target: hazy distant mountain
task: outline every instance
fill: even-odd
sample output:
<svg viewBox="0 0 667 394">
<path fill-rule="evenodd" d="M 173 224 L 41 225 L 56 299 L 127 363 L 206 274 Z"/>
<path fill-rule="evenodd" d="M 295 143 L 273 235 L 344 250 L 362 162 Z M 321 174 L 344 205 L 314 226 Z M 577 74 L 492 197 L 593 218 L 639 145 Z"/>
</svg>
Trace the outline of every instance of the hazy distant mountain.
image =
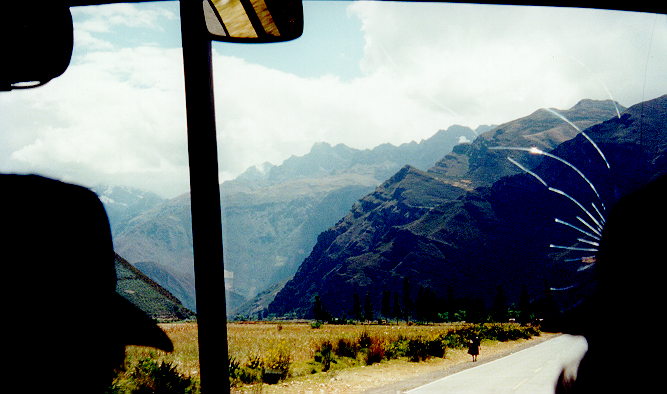
<svg viewBox="0 0 667 394">
<path fill-rule="evenodd" d="M 162 286 L 169 289 L 170 293 L 182 301 L 184 305 L 193 310 L 196 307 L 194 287 L 194 276 L 183 273 L 172 273 L 169 268 L 154 262 L 137 262 L 132 265 Z"/>
<path fill-rule="evenodd" d="M 164 201 L 164 199 L 153 193 L 133 188 L 122 186 L 97 185 L 91 189 L 98 195 L 104 206 L 110 221 L 112 232 L 117 233 L 123 229 L 127 221 L 137 215 L 156 206 Z"/>
<path fill-rule="evenodd" d="M 250 168 L 234 181 L 246 184 L 251 184 L 257 187 L 268 185 L 273 185 L 300 179 L 314 178 L 346 173 L 351 173 L 368 176 L 381 181 L 392 175 L 397 169 L 406 164 L 422 169 L 428 169 L 455 145 L 462 142 L 470 142 L 476 137 L 478 132 L 485 130 L 491 126 L 480 126 L 476 131 L 464 126 L 454 125 L 445 130 L 441 130 L 431 137 L 418 143 L 414 141 L 396 146 L 386 143 L 371 149 L 359 150 L 340 144 L 333 146 L 325 142 L 315 144 L 307 155 L 290 157 L 277 167 L 268 163 Z"/>
<path fill-rule="evenodd" d="M 165 288 L 168 288 L 173 295 L 182 301 L 183 305 L 192 310 L 196 309 L 195 283 L 194 278 L 190 273 L 178 272 L 171 272 L 169 268 L 154 262 L 137 262 L 134 266 Z M 226 294 L 227 307 L 230 311 L 235 306 L 244 303 L 246 298 L 238 294 L 234 290 L 227 289 Z"/>
<path fill-rule="evenodd" d="M 290 277 L 315 244 L 317 235 L 331 226 L 360 198 L 405 164 L 430 167 L 457 143 L 474 138 L 475 132 L 468 128 L 453 125 L 449 130 L 440 131 L 429 139 L 395 146 L 387 144 L 368 150 L 357 150 L 341 144 L 334 146 L 324 143 L 315 144 L 309 153 L 299 157 L 293 156 L 278 166 L 267 165 L 250 169 L 236 179 L 222 184 L 223 232 L 228 290 L 244 297 L 251 297 L 274 284 Z M 156 282 L 166 277 L 156 273 L 166 271 L 176 278 L 161 284 L 176 294 L 190 295 L 185 304 L 191 306 L 193 292 L 188 278 L 192 276 L 192 241 L 189 194 L 164 202 L 130 219 L 113 237 L 116 250 L 133 263 L 151 262 Z M 237 305 L 245 300 L 234 296 Z"/>
<path fill-rule="evenodd" d="M 405 287 L 409 288 L 408 297 L 414 300 L 421 289 L 426 289 L 444 298 L 450 297 L 489 304 L 501 288 L 509 300 L 516 301 L 519 292 L 525 289 L 534 297 L 542 296 L 545 287 L 570 285 L 576 276 L 577 264 L 564 265 L 561 260 L 572 252 L 549 248 L 550 244 L 577 245 L 567 227 L 554 222 L 555 217 L 576 222 L 579 207 L 561 194 L 551 191 L 533 176 L 525 173 L 506 159 L 511 157 L 540 176 L 543 181 L 582 201 L 596 201 L 587 183 L 573 170 L 559 161 L 525 152 L 489 149 L 495 147 L 538 147 L 562 157 L 588 174 L 609 206 L 621 195 L 645 183 L 652 177 L 666 172 L 667 100 L 666 96 L 631 107 L 618 117 L 614 103 L 584 100 L 568 111 L 540 110 L 524 118 L 501 125 L 480 136 L 471 144 L 459 145 L 427 172 L 406 166 L 370 194 L 361 199 L 343 219 L 318 237 L 318 241 L 295 275 L 276 296 L 267 313 L 278 315 L 307 316 L 312 313 L 312 299 L 316 293 L 327 309 L 337 315 L 350 314 L 354 295 L 369 294 L 377 311 L 385 292 L 404 295 Z M 597 142 L 612 166 L 608 169 L 598 153 L 576 128 L 583 130 Z"/>
<path fill-rule="evenodd" d="M 170 267 L 171 271 L 191 272 L 192 262 L 192 236 L 190 206 L 189 195 L 183 195 L 164 202 L 134 217 L 127 222 L 123 229 L 114 235 L 114 245 L 117 252 L 133 263 L 151 261 Z"/>
</svg>

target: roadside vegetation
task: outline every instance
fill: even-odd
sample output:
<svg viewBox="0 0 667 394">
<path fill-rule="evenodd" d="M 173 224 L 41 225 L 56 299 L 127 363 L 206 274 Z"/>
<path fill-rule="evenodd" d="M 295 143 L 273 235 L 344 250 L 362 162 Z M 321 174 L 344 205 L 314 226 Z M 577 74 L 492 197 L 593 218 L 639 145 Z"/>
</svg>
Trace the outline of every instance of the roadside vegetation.
<svg viewBox="0 0 667 394">
<path fill-rule="evenodd" d="M 477 335 L 486 342 L 525 339 L 540 335 L 539 326 L 511 323 L 444 323 L 419 325 L 415 324 L 330 324 L 302 321 L 298 322 L 241 322 L 228 324 L 230 387 L 242 387 L 263 384 L 273 384 L 295 377 L 374 364 L 397 359 L 409 362 L 418 362 L 434 358 L 446 358 L 448 350 L 465 348 L 469 339 Z M 199 393 L 199 373 L 197 357 L 197 323 L 167 323 L 160 325 L 174 342 L 175 350 L 172 354 L 141 347 L 128 346 L 125 371 L 119 373 L 108 393 Z"/>
<path fill-rule="evenodd" d="M 228 324 L 230 387 L 251 386 L 257 384 L 274 384 L 290 378 L 367 365 L 398 359 L 408 362 L 418 362 L 434 358 L 446 358 L 448 350 L 464 348 L 471 337 L 478 336 L 486 342 L 525 339 L 540 335 L 539 327 L 514 323 L 493 323 L 473 324 L 467 323 L 409 324 L 330 324 L 303 321 L 299 322 L 238 322 Z M 197 323 L 165 323 L 161 326 L 173 341 L 175 349 L 171 354 L 149 348 L 132 346 L 127 348 L 125 371 L 119 372 L 107 393 L 199 393 L 199 371 L 197 345 Z"/>
<path fill-rule="evenodd" d="M 287 378 L 377 363 L 394 359 L 403 359 L 410 362 L 418 362 L 433 358 L 445 358 L 449 349 L 465 348 L 469 339 L 478 336 L 485 341 L 505 341 L 531 338 L 541 334 L 538 326 L 510 323 L 490 323 L 480 324 L 454 323 L 422 325 L 394 324 L 347 324 L 343 325 L 325 324 L 317 325 L 306 323 L 237 323 L 229 326 L 230 370 L 230 385 L 237 386 L 265 383 L 272 384 Z"/>
<path fill-rule="evenodd" d="M 148 347 L 128 346 L 126 350 L 125 369 L 118 372 L 112 384 L 105 394 L 126 394 L 163 393 L 194 394 L 199 393 L 199 377 L 197 323 L 192 322 L 159 324 L 160 326 L 170 338 L 174 346 L 174 352 L 168 353 Z"/>
</svg>

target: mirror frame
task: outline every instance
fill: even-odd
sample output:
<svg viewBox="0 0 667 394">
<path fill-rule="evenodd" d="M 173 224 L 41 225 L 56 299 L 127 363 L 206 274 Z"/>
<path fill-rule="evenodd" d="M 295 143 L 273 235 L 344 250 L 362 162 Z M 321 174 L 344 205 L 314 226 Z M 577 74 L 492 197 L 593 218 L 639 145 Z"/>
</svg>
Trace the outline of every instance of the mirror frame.
<svg viewBox="0 0 667 394">
<path fill-rule="evenodd" d="M 254 31 L 260 33 L 255 37 L 236 37 L 225 34 L 219 34 L 213 31 L 208 25 L 209 21 L 208 17 L 216 17 L 220 28 L 227 34 L 227 29 L 224 22 L 214 4 L 214 0 L 201 0 L 203 11 L 206 21 L 206 29 L 211 40 L 220 42 L 241 43 L 249 44 L 258 43 L 271 43 L 291 41 L 300 37 L 303 33 L 304 26 L 303 5 L 301 0 L 263 0 L 265 4 L 270 2 L 274 7 L 272 16 L 275 20 L 277 16 L 282 22 L 273 22 L 279 30 L 286 30 L 285 33 L 277 36 L 266 33 L 266 30 L 256 13 L 251 13 L 247 12 L 248 8 L 254 8 L 250 0 L 237 0 L 239 4 L 244 8 L 245 14 Z M 284 20 L 295 19 L 292 22 Z"/>
</svg>

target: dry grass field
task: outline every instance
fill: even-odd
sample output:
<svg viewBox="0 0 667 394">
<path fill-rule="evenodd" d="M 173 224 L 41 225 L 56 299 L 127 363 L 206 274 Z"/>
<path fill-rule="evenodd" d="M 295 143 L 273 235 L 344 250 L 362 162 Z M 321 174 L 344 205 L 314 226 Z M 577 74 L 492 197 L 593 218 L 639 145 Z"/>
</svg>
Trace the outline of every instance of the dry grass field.
<svg viewBox="0 0 667 394">
<path fill-rule="evenodd" d="M 335 344 L 342 338 L 355 342 L 364 334 L 381 343 L 391 343 L 400 338 L 421 338 L 432 340 L 449 331 L 473 326 L 462 323 L 423 325 L 334 325 L 326 324 L 314 329 L 308 322 L 249 322 L 245 323 L 229 323 L 228 328 L 229 356 L 241 365 L 246 365 L 254 360 L 260 360 L 266 364 L 280 355 L 287 355 L 289 359 L 289 379 L 277 385 L 258 384 L 264 392 L 278 391 L 308 387 L 334 384 L 344 376 L 347 386 L 346 390 L 351 390 L 350 382 L 357 381 L 358 387 L 367 387 L 387 382 L 389 378 L 398 381 L 433 368 L 439 369 L 447 365 L 466 362 L 469 358 L 464 349 L 447 349 L 446 359 L 434 359 L 419 363 L 408 362 L 406 358 L 386 361 L 370 366 L 357 359 L 337 358 L 327 373 L 322 373 L 321 364 L 314 361 L 322 344 L 328 342 Z M 197 323 L 169 323 L 160 325 L 174 343 L 175 351 L 169 354 L 149 348 L 131 347 L 127 348 L 127 360 L 129 364 L 146 357 L 168 362 L 177 367 L 179 373 L 197 379 L 199 374 L 197 343 Z M 482 357 L 498 352 L 526 341 L 526 340 L 505 342 L 484 341 Z M 238 391 L 256 390 L 258 385 L 241 383 L 233 390 Z"/>
<path fill-rule="evenodd" d="M 292 361 L 292 375 L 301 375 L 304 365 L 313 360 L 316 351 L 323 342 L 328 341 L 334 343 L 340 339 L 354 340 L 360 337 L 362 333 L 366 333 L 371 337 L 383 341 L 390 342 L 397 339 L 401 336 L 410 338 L 421 337 L 431 339 L 453 328 L 461 327 L 461 324 L 448 324 L 424 326 L 392 325 L 323 325 L 315 330 L 307 323 L 240 323 L 228 325 L 229 347 L 230 355 L 242 363 L 252 357 L 270 354 L 281 351 L 289 351 Z"/>
<path fill-rule="evenodd" d="M 159 361 L 164 361 L 169 362 L 175 365 L 180 373 L 198 379 L 199 373 L 197 323 L 165 323 L 159 325 L 169 337 L 174 345 L 174 351 L 171 353 L 166 353 L 162 351 L 151 348 L 134 346 L 128 346 L 126 350 L 126 363 L 131 363 L 142 358 L 150 357 Z"/>
<path fill-rule="evenodd" d="M 299 367 L 313 360 L 315 351 L 326 340 L 333 342 L 341 338 L 353 340 L 365 332 L 372 337 L 388 341 L 396 340 L 400 336 L 434 338 L 448 330 L 463 326 L 459 323 L 423 326 L 413 325 L 324 325 L 315 330 L 307 323 L 250 323 L 228 323 L 228 337 L 229 355 L 243 364 L 253 357 L 264 357 L 280 351 L 288 351 L 292 361 L 292 375 L 300 375 Z M 149 356 L 174 363 L 181 373 L 191 376 L 198 376 L 197 323 L 166 323 L 159 325 L 174 342 L 175 351 L 170 354 L 149 348 L 130 346 L 127 351 L 129 361 Z"/>
</svg>

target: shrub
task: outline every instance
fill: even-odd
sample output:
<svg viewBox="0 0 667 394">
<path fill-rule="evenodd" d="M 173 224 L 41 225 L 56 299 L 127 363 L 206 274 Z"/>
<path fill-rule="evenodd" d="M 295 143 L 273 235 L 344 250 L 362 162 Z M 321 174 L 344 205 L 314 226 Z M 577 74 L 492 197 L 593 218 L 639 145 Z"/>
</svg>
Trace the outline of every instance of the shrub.
<svg viewBox="0 0 667 394">
<path fill-rule="evenodd" d="M 360 348 L 368 348 L 372 345 L 372 340 L 368 332 L 364 331 L 360 336 L 358 340 L 358 344 Z"/>
<path fill-rule="evenodd" d="M 337 345 L 334 352 L 336 356 L 343 357 L 356 358 L 359 350 L 357 343 L 347 339 L 342 338 L 338 340 Z"/>
<path fill-rule="evenodd" d="M 409 340 L 408 343 L 406 355 L 410 361 L 415 362 L 423 361 L 432 357 L 444 358 L 446 351 L 446 346 L 445 341 L 440 337 L 430 340 L 422 338 L 418 338 Z"/>
<path fill-rule="evenodd" d="M 366 365 L 370 365 L 381 362 L 385 357 L 385 343 L 378 339 L 373 339 L 369 347 L 365 351 L 365 361 Z"/>
<path fill-rule="evenodd" d="M 150 357 L 146 357 L 141 359 L 127 371 L 125 375 L 127 379 L 124 386 L 127 386 L 124 391 L 118 391 L 122 386 L 116 382 L 110 392 L 130 392 L 138 394 L 159 393 L 194 393 L 198 389 L 195 381 L 189 377 L 183 375 L 179 373 L 174 365 L 168 362 L 163 361 L 159 363 Z"/>
<path fill-rule="evenodd" d="M 335 362 L 344 365 L 355 365 L 359 362 L 369 365 L 380 362 L 384 359 L 393 359 L 404 357 L 413 362 L 420 362 L 434 357 L 443 359 L 446 355 L 447 348 L 465 348 L 468 344 L 468 340 L 477 336 L 489 340 L 506 340 L 522 338 L 529 338 L 533 335 L 539 335 L 539 329 L 535 327 L 504 323 L 502 324 L 474 324 L 459 325 L 454 328 L 450 327 L 446 331 L 435 337 L 431 337 L 433 330 L 424 335 L 430 336 L 419 336 L 413 332 L 406 335 L 402 332 L 396 339 L 387 332 L 376 334 L 366 328 L 356 339 L 342 338 L 326 340 L 316 348 L 310 371 L 313 373 L 330 370 Z"/>
<path fill-rule="evenodd" d="M 234 357 L 230 356 L 228 358 L 228 373 L 231 387 L 232 386 L 234 386 L 235 380 L 239 379 L 241 368 L 240 362 L 237 361 Z"/>
<path fill-rule="evenodd" d="M 235 386 L 240 382 L 245 384 L 256 383 L 262 380 L 264 369 L 264 361 L 258 356 L 251 356 L 243 366 L 232 357 L 229 361 L 230 385 Z"/>
<path fill-rule="evenodd" d="M 262 382 L 270 384 L 274 384 L 288 377 L 291 363 L 291 355 L 286 351 L 281 349 L 272 355 L 266 363 L 262 376 Z"/>
<path fill-rule="evenodd" d="M 409 361 L 416 362 L 422 361 L 426 359 L 426 351 L 424 342 L 420 339 L 411 339 L 408 343 L 408 351 L 406 355 L 408 357 Z"/>
<path fill-rule="evenodd" d="M 409 340 L 401 336 L 396 340 L 392 342 L 387 345 L 385 351 L 385 355 L 387 359 L 394 359 L 407 356 L 408 354 Z"/>
<path fill-rule="evenodd" d="M 234 358 L 230 357 L 229 362 L 229 377 L 231 386 L 236 386 L 240 383 L 249 384 L 261 382 L 269 384 L 274 384 L 286 378 L 289 374 L 291 363 L 291 357 L 289 353 L 283 350 L 277 350 L 266 359 L 266 360 L 257 355 L 250 356 L 245 364 L 242 366 Z"/>
<path fill-rule="evenodd" d="M 322 364 L 322 371 L 327 371 L 330 369 L 332 361 L 334 364 L 335 362 L 333 350 L 333 345 L 328 341 L 324 341 L 320 346 L 318 350 L 316 350 L 314 358 L 315 361 Z"/>
<path fill-rule="evenodd" d="M 245 365 L 246 368 L 259 370 L 263 368 L 264 364 L 264 362 L 260 355 L 251 355 Z"/>
<path fill-rule="evenodd" d="M 488 339 L 496 340 L 505 342 L 506 341 L 522 339 L 528 339 L 541 333 L 537 327 L 529 326 L 522 326 L 518 324 L 497 324 L 488 324 L 479 327 L 480 336 L 483 336 Z"/>
<path fill-rule="evenodd" d="M 427 341 L 427 355 L 431 357 L 444 358 L 446 354 L 446 343 L 439 337 L 432 340 Z"/>
<path fill-rule="evenodd" d="M 540 336 L 541 334 L 540 328 L 536 326 L 528 325 L 530 326 L 522 326 L 522 328 L 526 333 L 532 337 L 533 336 Z"/>
<path fill-rule="evenodd" d="M 462 348 L 466 346 L 469 338 L 476 336 L 475 332 L 469 328 L 459 328 L 461 329 L 452 330 L 440 336 L 440 338 L 444 343 L 447 347 L 454 348 Z"/>
</svg>

